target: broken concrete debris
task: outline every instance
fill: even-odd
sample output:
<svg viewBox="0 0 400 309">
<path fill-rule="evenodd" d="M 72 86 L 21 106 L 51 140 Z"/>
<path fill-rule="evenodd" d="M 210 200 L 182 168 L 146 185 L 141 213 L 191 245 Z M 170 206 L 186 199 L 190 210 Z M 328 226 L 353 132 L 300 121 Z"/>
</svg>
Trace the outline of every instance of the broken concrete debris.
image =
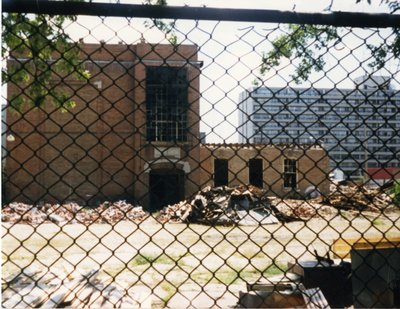
<svg viewBox="0 0 400 309">
<path fill-rule="evenodd" d="M 156 218 L 159 222 L 164 223 L 168 222 L 175 223 L 183 222 L 194 223 L 229 225 L 233 224 L 246 225 L 271 224 L 280 222 L 305 221 L 315 217 L 321 217 L 329 220 L 337 215 L 338 211 L 358 211 L 381 212 L 393 204 L 393 198 L 381 188 L 369 188 L 358 185 L 339 185 L 332 186 L 331 193 L 327 196 L 319 196 L 307 200 L 291 199 L 286 199 L 270 196 L 267 190 L 251 186 L 228 187 L 224 186 L 213 188 L 209 186 L 198 192 L 191 201 L 185 200 L 173 205 L 166 206 L 159 213 Z M 98 223 L 107 223 L 114 224 L 123 220 L 130 220 L 136 222 L 140 222 L 146 219 L 149 215 L 141 206 L 135 206 L 125 201 L 105 202 L 96 208 L 86 208 L 74 203 L 67 203 L 62 205 L 54 204 L 47 204 L 35 206 L 19 203 L 10 203 L 2 208 L 2 222 L 40 224 L 48 221 L 61 225 L 68 223 L 81 223 L 85 224 Z"/>
<path fill-rule="evenodd" d="M 308 200 L 286 199 L 270 196 L 266 190 L 251 186 L 247 187 L 241 186 L 233 188 L 224 186 L 215 188 L 207 187 L 201 191 L 190 201 L 183 201 L 177 204 L 164 207 L 157 218 L 158 222 L 193 222 L 209 224 L 220 224 L 224 225 L 235 224 L 243 225 L 268 224 L 280 222 L 305 221 L 315 217 L 330 219 L 337 215 L 339 210 L 372 211 L 377 212 L 393 204 L 392 198 L 386 193 L 379 189 L 370 189 L 362 186 L 346 185 L 337 185 L 327 197 L 319 196 Z"/>
<path fill-rule="evenodd" d="M 29 223 L 35 225 L 50 221 L 59 225 L 70 223 L 81 223 L 85 224 L 98 223 L 107 223 L 114 224 L 123 220 L 130 220 L 136 222 L 140 222 L 147 218 L 149 214 L 143 210 L 141 206 L 135 206 L 124 201 L 119 201 L 114 203 L 106 202 L 95 208 L 84 208 L 75 203 L 69 203 L 61 205 L 55 204 L 46 204 L 34 207 L 23 203 L 10 203 L 2 208 L 2 221 L 16 223 Z"/>
<path fill-rule="evenodd" d="M 263 190 L 251 186 L 248 188 L 243 186 L 234 188 L 223 186 L 214 188 L 207 187 L 201 191 L 190 201 L 184 201 L 174 205 L 164 207 L 157 218 L 158 222 L 193 222 L 207 224 L 214 224 L 229 225 L 233 224 L 246 225 L 264 224 L 279 223 L 277 219 L 269 206 L 268 200 Z"/>
<path fill-rule="evenodd" d="M 381 188 L 368 188 L 364 186 L 360 185 L 337 185 L 332 191 L 329 196 L 326 197 L 323 202 L 328 205 L 330 205 L 338 209 L 342 209 L 347 210 L 349 209 L 362 211 L 366 210 L 373 211 L 379 211 L 380 209 L 384 209 L 392 204 L 394 199 Z"/>
</svg>

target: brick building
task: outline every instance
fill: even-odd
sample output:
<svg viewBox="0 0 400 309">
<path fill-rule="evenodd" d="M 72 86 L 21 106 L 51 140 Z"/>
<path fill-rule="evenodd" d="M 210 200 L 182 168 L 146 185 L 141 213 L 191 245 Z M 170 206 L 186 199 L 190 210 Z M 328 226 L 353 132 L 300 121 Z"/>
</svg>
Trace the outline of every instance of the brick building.
<svg viewBox="0 0 400 309">
<path fill-rule="evenodd" d="M 194 194 L 205 185 L 220 185 L 253 184 L 271 189 L 271 194 L 282 195 L 293 189 L 301 193 L 310 185 L 318 186 L 322 192 L 326 192 L 328 185 L 327 179 L 328 161 L 325 150 L 317 146 L 279 146 L 207 145 L 201 143 L 199 128 L 200 118 L 199 114 L 201 62 L 197 59 L 197 47 L 193 45 L 155 45 L 140 43 L 136 45 L 83 44 L 81 55 L 87 69 L 92 74 L 90 80 L 85 82 L 65 78 L 61 80 L 53 79 L 54 87 L 62 87 L 72 95 L 77 104 L 75 108 L 65 111 L 56 108 L 49 102 L 38 108 L 27 107 L 22 114 L 8 109 L 7 118 L 8 133 L 13 135 L 14 140 L 6 143 L 7 152 L 5 174 L 6 178 L 5 187 L 8 201 L 51 202 L 76 201 L 80 203 L 96 204 L 102 201 L 120 199 L 135 200 L 149 209 L 157 209 L 166 204 L 176 202 Z M 8 96 L 23 94 L 23 87 L 9 83 Z"/>
<path fill-rule="evenodd" d="M 226 185 L 233 186 L 249 184 L 267 189 L 270 195 L 285 197 L 299 197 L 304 196 L 307 188 L 312 187 L 318 188 L 320 192 L 326 194 L 329 190 L 329 181 L 327 181 L 328 159 L 324 149 L 317 145 L 247 145 L 241 144 L 219 145 L 208 144 L 200 146 L 200 155 L 202 162 L 202 168 L 204 172 L 201 174 L 202 184 L 215 185 Z M 212 179 L 207 176 L 212 174 Z"/>
</svg>

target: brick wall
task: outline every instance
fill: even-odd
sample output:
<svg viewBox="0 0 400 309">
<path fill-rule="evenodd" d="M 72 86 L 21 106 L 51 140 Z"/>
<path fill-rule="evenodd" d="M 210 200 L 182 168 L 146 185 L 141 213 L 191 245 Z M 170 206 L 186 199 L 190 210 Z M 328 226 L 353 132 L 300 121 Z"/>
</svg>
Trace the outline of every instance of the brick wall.
<svg viewBox="0 0 400 309">
<path fill-rule="evenodd" d="M 83 44 L 81 54 L 82 60 L 86 60 L 86 68 L 91 72 L 91 78 L 87 83 L 66 78 L 62 81 L 55 77 L 53 84 L 72 94 L 77 104 L 75 108 L 62 112 L 47 101 L 44 106 L 38 108 L 26 107 L 22 113 L 8 110 L 7 123 L 16 141 L 7 143 L 8 153 L 6 167 L 7 181 L 6 186 L 7 200 L 12 201 L 16 200 L 28 202 L 41 200 L 50 202 L 75 201 L 82 203 L 96 204 L 100 201 L 123 198 L 128 199 L 143 199 L 148 189 L 144 167 L 145 163 L 152 160 L 152 146 L 145 141 L 145 111 L 145 65 L 161 65 L 188 66 L 191 85 L 189 91 L 190 110 L 188 115 L 190 129 L 189 140 L 185 147 L 189 149 L 191 165 L 198 159 L 198 150 L 191 145 L 198 143 L 199 117 L 198 84 L 199 69 L 193 62 L 197 61 L 197 46 L 182 46 L 175 48 L 170 45 L 155 45 L 142 43 L 137 45 L 117 45 Z M 14 93 L 24 94 L 22 89 L 17 85 L 10 84 L 8 89 L 9 97 Z M 191 174 L 190 178 L 197 177 Z"/>
<path fill-rule="evenodd" d="M 211 144 L 201 146 L 201 158 L 203 171 L 201 181 L 202 185 L 214 185 L 213 179 L 214 173 L 214 159 L 224 159 L 228 160 L 228 167 L 229 171 L 228 176 L 229 186 L 245 185 L 249 185 L 249 169 L 248 164 L 249 160 L 258 158 L 263 160 L 263 188 L 268 190 L 270 195 L 276 195 L 282 197 L 289 196 L 293 196 L 292 189 L 284 188 L 283 177 L 284 166 L 283 165 L 284 159 L 295 159 L 297 162 L 297 192 L 299 196 L 303 196 L 306 189 L 311 186 L 315 186 L 324 194 L 329 193 L 329 182 L 328 178 L 329 164 L 329 159 L 324 149 L 318 146 L 308 146 L 310 145 L 299 146 L 247 145 L 215 145 Z"/>
<path fill-rule="evenodd" d="M 88 82 L 77 81 L 69 78 L 54 78 L 53 85 L 62 88 L 72 95 L 77 104 L 75 108 L 65 111 L 55 108 L 49 101 L 43 106 L 34 108 L 29 106 L 21 113 L 9 110 L 7 116 L 7 124 L 16 140 L 7 143 L 6 180 L 6 198 L 11 201 L 38 202 L 60 202 L 71 201 L 96 205 L 102 201 L 120 199 L 135 200 L 147 208 L 151 200 L 149 184 L 150 174 L 177 171 L 184 175 L 183 191 L 186 198 L 207 185 L 213 185 L 214 158 L 229 159 L 229 185 L 248 184 L 248 160 L 262 157 L 264 188 L 270 189 L 271 194 L 283 196 L 287 193 L 283 187 L 283 158 L 295 158 L 298 162 L 298 189 L 301 194 L 310 184 L 319 187 L 321 191 L 327 192 L 328 157 L 323 149 L 315 147 L 234 146 L 200 145 L 199 87 L 200 67 L 197 57 L 197 46 L 191 45 L 153 45 L 141 43 L 136 45 L 83 44 L 81 56 L 92 76 Z M 146 142 L 146 67 L 162 65 L 187 68 L 189 82 L 188 101 L 188 137 L 186 142 Z M 23 86 L 9 84 L 8 94 L 23 94 Z"/>
</svg>

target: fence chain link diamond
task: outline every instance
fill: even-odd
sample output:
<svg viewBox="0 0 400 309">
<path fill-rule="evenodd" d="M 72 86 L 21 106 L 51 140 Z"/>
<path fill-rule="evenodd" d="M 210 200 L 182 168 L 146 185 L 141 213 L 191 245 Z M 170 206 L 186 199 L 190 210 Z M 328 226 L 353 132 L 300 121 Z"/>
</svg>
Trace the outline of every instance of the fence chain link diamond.
<svg viewBox="0 0 400 309">
<path fill-rule="evenodd" d="M 400 105 L 398 56 L 387 48 L 398 39 L 398 28 L 367 28 L 361 21 L 358 27 L 343 27 L 284 24 L 177 19 L 166 28 L 163 21 L 141 18 L 35 15 L 26 13 L 3 13 L 3 47 L 2 164 L 2 298 L 4 307 L 229 307 L 400 307 L 399 203 L 400 199 Z"/>
</svg>

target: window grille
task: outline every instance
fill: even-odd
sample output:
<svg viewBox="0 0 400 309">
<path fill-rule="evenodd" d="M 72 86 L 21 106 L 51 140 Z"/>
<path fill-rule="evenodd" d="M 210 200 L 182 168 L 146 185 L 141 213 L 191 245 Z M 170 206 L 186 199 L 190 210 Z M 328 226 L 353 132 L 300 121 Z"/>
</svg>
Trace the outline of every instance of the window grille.
<svg viewBox="0 0 400 309">
<path fill-rule="evenodd" d="M 182 142 L 187 141 L 187 122 L 188 100 L 188 89 L 187 72 L 185 68 L 165 67 L 147 67 L 146 88 L 147 124 L 147 141 Z"/>
<path fill-rule="evenodd" d="M 284 173 L 283 171 L 284 187 L 287 188 L 296 189 L 297 187 L 297 161 L 293 159 L 285 159 L 284 162 Z"/>
</svg>

